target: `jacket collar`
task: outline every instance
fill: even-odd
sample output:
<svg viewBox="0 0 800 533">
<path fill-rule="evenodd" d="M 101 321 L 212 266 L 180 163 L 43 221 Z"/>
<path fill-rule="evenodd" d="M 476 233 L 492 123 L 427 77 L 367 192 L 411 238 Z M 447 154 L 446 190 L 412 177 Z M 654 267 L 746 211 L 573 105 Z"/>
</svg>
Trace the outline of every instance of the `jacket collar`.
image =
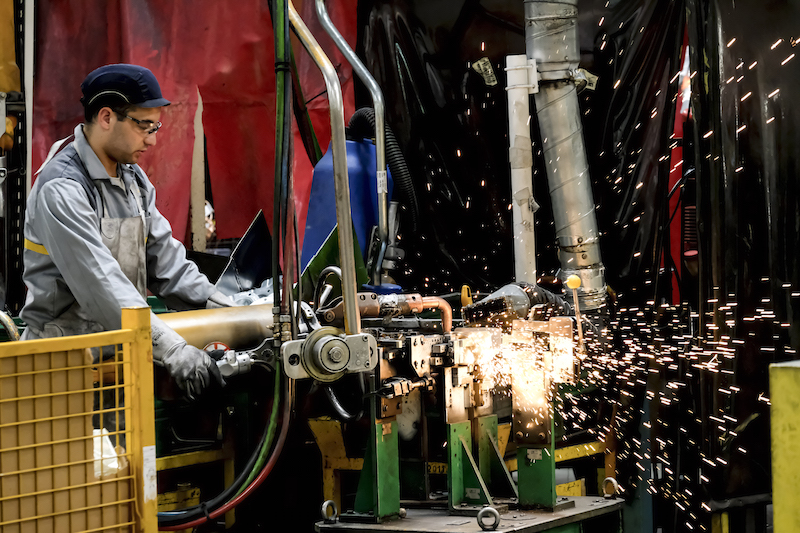
<svg viewBox="0 0 800 533">
<path fill-rule="evenodd" d="M 134 179 L 136 173 L 132 165 L 117 165 L 117 177 L 112 177 L 108 175 L 103 165 L 85 137 L 84 128 L 84 124 L 80 124 L 75 127 L 74 134 L 75 139 L 74 145 L 77 152 L 87 169 L 92 180 L 106 180 L 118 186 L 124 188 L 121 182 L 126 176 L 128 180 Z"/>
</svg>

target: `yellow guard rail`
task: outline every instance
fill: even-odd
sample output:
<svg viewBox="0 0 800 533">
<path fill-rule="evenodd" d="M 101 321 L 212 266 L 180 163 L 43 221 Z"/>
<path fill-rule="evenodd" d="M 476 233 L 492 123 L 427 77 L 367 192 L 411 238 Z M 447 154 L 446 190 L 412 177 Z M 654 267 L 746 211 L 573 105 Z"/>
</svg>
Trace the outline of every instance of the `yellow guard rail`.
<svg viewBox="0 0 800 533">
<path fill-rule="evenodd" d="M 152 353 L 149 307 L 122 310 L 122 330 L 94 334 L 30 341 L 0 343 L 0 529 L 3 533 L 78 532 L 110 531 L 155 533 L 157 529 L 157 499 Z M 108 434 L 111 441 L 126 445 L 117 449 L 117 453 L 103 456 L 106 471 L 98 470 L 100 463 L 94 456 L 93 418 L 114 421 Z M 91 350 L 113 345 L 116 357 L 99 365 L 92 364 Z"/>
</svg>

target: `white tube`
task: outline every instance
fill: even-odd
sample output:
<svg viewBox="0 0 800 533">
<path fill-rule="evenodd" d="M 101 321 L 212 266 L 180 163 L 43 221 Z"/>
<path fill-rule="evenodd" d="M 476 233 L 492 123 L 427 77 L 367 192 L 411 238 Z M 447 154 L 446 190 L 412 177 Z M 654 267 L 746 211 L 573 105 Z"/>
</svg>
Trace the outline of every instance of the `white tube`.
<svg viewBox="0 0 800 533">
<path fill-rule="evenodd" d="M 534 225 L 534 214 L 535 206 L 532 187 L 532 147 L 530 135 L 530 113 L 528 63 L 526 54 L 506 56 L 509 136 L 509 160 L 511 171 L 511 194 L 514 244 L 514 274 L 516 282 L 536 283 L 536 255 Z"/>
</svg>

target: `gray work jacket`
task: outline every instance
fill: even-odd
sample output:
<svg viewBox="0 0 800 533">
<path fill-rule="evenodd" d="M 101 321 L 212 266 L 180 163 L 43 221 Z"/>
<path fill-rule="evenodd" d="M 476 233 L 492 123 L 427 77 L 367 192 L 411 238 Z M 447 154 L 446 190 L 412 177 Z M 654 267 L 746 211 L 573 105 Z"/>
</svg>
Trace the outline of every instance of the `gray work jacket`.
<svg viewBox="0 0 800 533">
<path fill-rule="evenodd" d="M 189 306 L 203 306 L 216 289 L 187 257 L 185 247 L 172 236 L 171 226 L 155 206 L 155 189 L 138 165 L 118 165 L 118 177 L 109 177 L 102 164 L 88 143 L 83 132 L 83 124 L 75 128 L 75 140 L 44 166 L 28 197 L 24 228 L 25 248 L 23 252 L 24 269 L 23 280 L 28 290 L 25 305 L 19 315 L 29 326 L 39 331 L 74 305 L 79 306 L 79 315 L 99 323 L 107 330 L 118 329 L 121 325 L 121 308 L 147 306 L 146 302 L 126 276 L 102 240 L 100 232 L 100 219 L 105 211 L 109 217 L 119 218 L 139 216 L 138 197 L 140 189 L 144 200 L 147 233 L 146 254 L 148 287 L 154 294 L 173 302 L 177 301 Z M 95 187 L 86 189 L 87 176 L 93 181 Z"/>
</svg>

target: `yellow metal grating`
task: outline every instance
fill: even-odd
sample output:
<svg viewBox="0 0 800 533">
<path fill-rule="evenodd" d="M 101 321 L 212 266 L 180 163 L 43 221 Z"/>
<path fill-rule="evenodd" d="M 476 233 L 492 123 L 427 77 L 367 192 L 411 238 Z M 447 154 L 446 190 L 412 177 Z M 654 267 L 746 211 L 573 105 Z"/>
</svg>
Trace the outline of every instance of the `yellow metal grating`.
<svg viewBox="0 0 800 533">
<path fill-rule="evenodd" d="M 149 380 L 152 389 L 152 353 L 149 344 L 149 315 L 142 310 L 126 310 L 124 316 L 145 319 L 147 327 L 98 334 L 33 341 L 0 343 L 0 529 L 3 533 L 78 532 L 108 531 L 115 532 L 154 531 L 154 502 L 143 502 L 143 446 L 150 437 L 143 438 L 138 423 L 142 414 L 137 375 Z M 93 428 L 104 421 L 111 441 L 126 445 L 133 453 L 122 448 L 101 458 L 118 466 L 97 475 L 93 447 Z M 90 348 L 109 345 L 115 357 L 103 364 L 105 372 L 94 372 Z M 95 378 L 105 375 L 105 379 L 95 384 Z"/>
</svg>

